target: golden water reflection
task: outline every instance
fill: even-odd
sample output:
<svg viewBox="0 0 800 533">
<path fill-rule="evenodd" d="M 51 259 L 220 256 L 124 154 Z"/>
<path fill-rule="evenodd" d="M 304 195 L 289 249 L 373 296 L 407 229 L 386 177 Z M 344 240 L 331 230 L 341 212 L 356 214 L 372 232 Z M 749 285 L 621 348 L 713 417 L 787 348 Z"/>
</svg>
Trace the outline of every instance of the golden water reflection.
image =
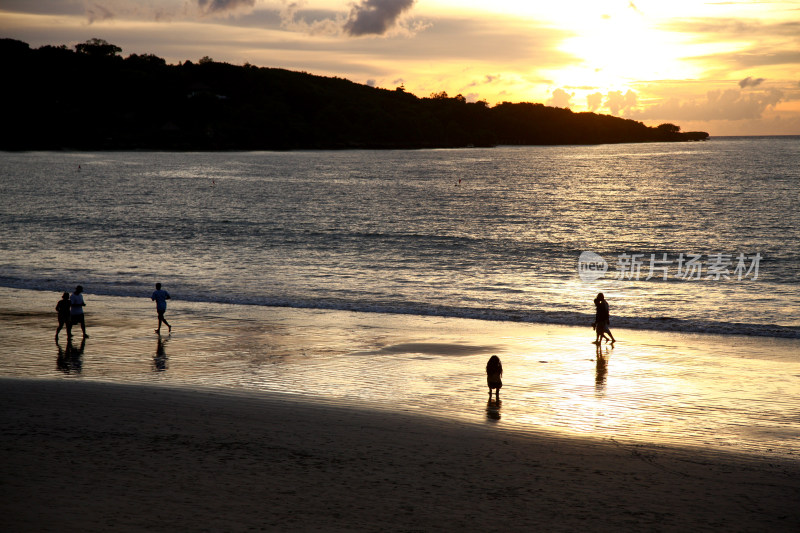
<svg viewBox="0 0 800 533">
<path fill-rule="evenodd" d="M 4 321 L 10 334 L 2 359 L 3 375 L 61 379 L 67 370 L 81 379 L 217 387 L 297 395 L 355 406 L 408 411 L 449 420 L 485 424 L 500 430 L 562 433 L 608 439 L 719 447 L 758 453 L 800 454 L 800 341 L 624 330 L 615 331 L 616 345 L 594 345 L 592 328 L 588 328 L 346 312 L 216 306 L 213 318 L 201 305 L 182 302 L 184 309 L 175 311 L 173 336 L 157 339 L 146 319 L 134 317 L 128 300 L 105 300 L 107 318 L 89 315 L 91 338 L 84 347 L 59 347 L 58 364 L 40 354 L 52 352 L 52 317 L 11 319 Z M 490 355 L 499 355 L 504 366 L 502 402 L 487 402 L 485 366 Z M 74 355 L 80 354 L 79 364 L 71 363 Z"/>
<path fill-rule="evenodd" d="M 316 325 L 285 332 L 274 330 L 245 342 L 249 347 L 244 359 L 252 362 L 258 345 L 286 346 L 280 339 L 286 333 L 294 343 L 315 348 L 301 353 L 261 354 L 255 358 L 262 362 L 251 365 L 239 384 L 264 390 L 287 391 L 339 399 L 343 403 L 381 404 L 443 418 L 485 423 L 516 431 L 550 431 L 603 438 L 733 448 L 750 452 L 769 449 L 799 452 L 800 423 L 795 412 L 800 393 L 800 343 L 777 343 L 796 355 L 794 360 L 775 361 L 769 340 L 620 330 L 617 344 L 592 345 L 591 329 L 414 317 L 394 317 L 381 327 L 375 328 L 375 317 L 353 314 L 352 321 L 340 325 L 346 349 L 339 351 L 324 330 Z M 499 355 L 504 365 L 502 404 L 486 404 L 485 363 L 492 353 Z"/>
</svg>

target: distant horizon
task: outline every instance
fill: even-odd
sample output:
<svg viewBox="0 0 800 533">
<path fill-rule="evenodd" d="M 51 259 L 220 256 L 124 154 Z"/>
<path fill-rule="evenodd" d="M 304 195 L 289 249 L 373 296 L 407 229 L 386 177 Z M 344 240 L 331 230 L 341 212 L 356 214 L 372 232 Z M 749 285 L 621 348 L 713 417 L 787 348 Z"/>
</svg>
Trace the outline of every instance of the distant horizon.
<svg viewBox="0 0 800 533">
<path fill-rule="evenodd" d="M 737 137 L 746 138 L 755 138 L 762 137 L 766 138 L 783 137 L 800 137 L 800 134 L 778 134 L 768 135 L 770 134 L 764 135 L 716 135 L 710 134 L 709 138 L 719 137 L 732 138 L 739 138 Z"/>
<path fill-rule="evenodd" d="M 97 37 L 121 47 L 124 55 L 153 53 L 172 64 L 209 58 L 235 65 L 249 64 L 344 78 L 356 83 L 390 89 L 401 86 L 421 98 L 442 90 L 450 95 L 462 94 L 469 102 L 484 101 L 493 106 L 502 102 L 537 102 L 578 112 L 591 111 L 640 121 L 651 127 L 663 123 L 679 124 L 684 131 L 706 131 L 715 136 L 800 135 L 800 0 L 780 0 L 768 3 L 700 3 L 688 0 L 666 3 L 655 0 L 565 1 L 548 6 L 508 0 L 486 3 L 473 0 L 358 0 L 353 3 L 330 0 L 309 0 L 302 2 L 255 0 L 163 0 L 157 7 L 124 0 L 99 0 L 95 2 L 6 0 L 0 10 L 0 35 L 29 43 L 34 48 L 49 44 L 72 46 Z"/>
</svg>

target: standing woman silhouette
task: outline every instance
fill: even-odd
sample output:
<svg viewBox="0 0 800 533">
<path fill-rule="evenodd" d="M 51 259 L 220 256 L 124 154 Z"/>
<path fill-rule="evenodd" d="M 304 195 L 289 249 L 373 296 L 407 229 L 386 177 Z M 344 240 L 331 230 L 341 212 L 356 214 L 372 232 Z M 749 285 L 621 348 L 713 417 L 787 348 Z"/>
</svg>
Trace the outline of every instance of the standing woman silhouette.
<svg viewBox="0 0 800 533">
<path fill-rule="evenodd" d="M 499 391 L 502 386 L 502 381 L 501 379 L 503 371 L 502 364 L 498 356 L 494 355 L 488 361 L 486 366 L 487 382 L 489 389 L 489 395 L 490 401 L 492 396 L 492 390 L 495 390 L 496 399 L 499 400 Z"/>
</svg>

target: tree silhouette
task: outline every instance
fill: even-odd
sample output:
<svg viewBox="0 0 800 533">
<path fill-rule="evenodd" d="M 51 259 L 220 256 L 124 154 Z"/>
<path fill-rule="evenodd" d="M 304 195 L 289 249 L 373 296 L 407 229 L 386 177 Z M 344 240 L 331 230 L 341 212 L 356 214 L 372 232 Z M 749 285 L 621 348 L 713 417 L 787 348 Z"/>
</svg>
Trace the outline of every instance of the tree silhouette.
<svg viewBox="0 0 800 533">
<path fill-rule="evenodd" d="M 93 38 L 85 42 L 75 45 L 75 48 L 78 53 L 85 54 L 94 57 L 116 57 L 122 50 L 121 48 L 102 39 L 97 38 Z"/>
<path fill-rule="evenodd" d="M 64 46 L 45 46 L 32 50 L 26 42 L 0 38 L 0 61 L 4 74 L 0 98 L 8 104 L 0 134 L 0 149 L 69 149 L 264 150 L 365 148 L 417 148 L 541 144 L 571 144 L 703 140 L 709 136 L 703 132 L 680 133 L 680 127 L 668 124 L 653 128 L 636 121 L 592 113 L 576 113 L 535 103 L 502 103 L 492 107 L 485 101 L 470 102 L 461 94 L 450 98 L 444 90 L 421 99 L 400 87 L 389 90 L 354 83 L 348 80 L 251 65 L 237 66 L 203 57 L 196 64 L 189 60 L 173 65 L 152 54 L 120 56 L 121 48 L 97 38 L 76 45 L 74 51 Z"/>
</svg>

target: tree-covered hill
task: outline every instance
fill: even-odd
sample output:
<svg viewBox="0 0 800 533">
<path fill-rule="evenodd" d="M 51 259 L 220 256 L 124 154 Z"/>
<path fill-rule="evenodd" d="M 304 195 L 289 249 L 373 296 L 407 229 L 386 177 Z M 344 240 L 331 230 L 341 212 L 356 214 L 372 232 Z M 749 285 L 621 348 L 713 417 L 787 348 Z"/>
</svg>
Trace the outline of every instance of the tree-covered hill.
<svg viewBox="0 0 800 533">
<path fill-rule="evenodd" d="M 170 66 L 156 55 L 133 55 L 123 58 L 119 47 L 95 38 L 72 49 L 62 46 L 44 46 L 34 50 L 24 42 L 0 38 L 0 63 L 4 77 L 0 92 L 6 111 L 0 136 L 0 150 L 69 149 L 262 150 L 360 148 L 408 148 L 489 146 L 499 144 L 577 144 L 699 140 L 709 137 L 704 132 L 681 133 L 678 127 L 667 123 L 655 129 L 631 120 L 528 103 L 503 103 L 490 108 L 485 102 L 469 103 L 461 96 L 448 97 L 444 92 L 422 99 L 399 88 L 390 91 L 338 79 L 279 69 L 232 65 L 207 59 Z"/>
</svg>

